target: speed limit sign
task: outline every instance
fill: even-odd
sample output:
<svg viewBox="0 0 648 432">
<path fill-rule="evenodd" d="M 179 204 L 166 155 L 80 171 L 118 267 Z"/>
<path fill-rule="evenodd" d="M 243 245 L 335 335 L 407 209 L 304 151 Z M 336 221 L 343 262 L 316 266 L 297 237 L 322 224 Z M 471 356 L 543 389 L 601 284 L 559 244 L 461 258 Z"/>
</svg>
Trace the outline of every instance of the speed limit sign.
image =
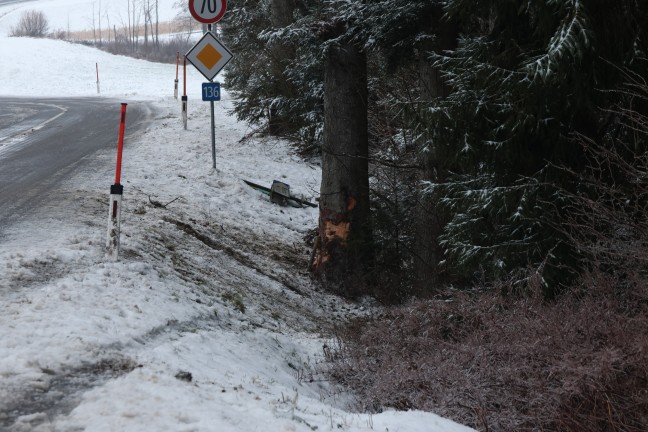
<svg viewBox="0 0 648 432">
<path fill-rule="evenodd" d="M 213 24 L 220 20 L 224 15 L 226 11 L 226 0 L 189 0 L 189 9 L 192 16 L 198 21 L 205 24 Z"/>
</svg>

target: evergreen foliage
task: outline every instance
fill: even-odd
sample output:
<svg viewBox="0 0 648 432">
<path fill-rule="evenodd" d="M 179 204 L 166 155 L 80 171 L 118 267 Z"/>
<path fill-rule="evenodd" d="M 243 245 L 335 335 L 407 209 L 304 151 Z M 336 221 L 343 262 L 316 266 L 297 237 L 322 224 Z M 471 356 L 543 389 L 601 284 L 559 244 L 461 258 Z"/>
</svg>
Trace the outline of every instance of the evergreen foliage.
<svg viewBox="0 0 648 432">
<path fill-rule="evenodd" d="M 607 111 L 625 98 L 622 88 L 625 70 L 646 77 L 646 63 L 638 60 L 647 56 L 648 5 L 646 1 L 620 0 L 613 5 L 601 0 L 450 0 L 298 1 L 290 25 L 272 26 L 270 15 L 271 0 L 241 0 L 231 10 L 224 30 L 228 45 L 238 54 L 228 74 L 228 85 L 241 96 L 234 106 L 239 118 L 266 125 L 271 115 L 290 120 L 277 133 L 297 139 L 306 147 L 320 147 L 323 118 L 323 57 L 332 44 L 353 43 L 368 54 L 372 205 L 377 248 L 377 268 L 385 269 L 382 279 L 395 290 L 407 294 L 413 261 L 423 252 L 415 241 L 413 225 L 441 220 L 444 228 L 438 239 L 445 255 L 440 268 L 448 283 L 469 283 L 477 277 L 489 280 L 522 272 L 529 268 L 542 270 L 547 295 L 569 280 L 582 265 L 577 252 L 559 228 L 566 196 L 579 191 L 579 184 L 570 173 L 584 171 L 588 162 L 580 144 L 573 138 L 576 133 L 601 144 L 619 121 L 619 114 Z M 442 75 L 447 89 L 442 97 L 435 97 L 428 87 L 424 73 Z M 452 49 L 444 48 L 444 22 L 457 22 L 461 33 Z M 416 213 L 426 193 L 437 203 L 435 214 Z M 279 63 L 270 58 L 278 46 L 290 55 Z"/>
<path fill-rule="evenodd" d="M 229 48 L 237 53 L 228 67 L 228 73 L 226 79 L 227 85 L 235 91 L 244 96 L 235 102 L 235 112 L 238 118 L 257 123 L 263 118 L 268 107 L 266 92 L 262 91 L 269 81 L 273 79 L 266 66 L 269 62 L 268 55 L 265 45 L 258 36 L 259 31 L 270 26 L 267 0 L 245 0 L 228 10 L 228 18 L 222 25 L 223 36 Z"/>
<path fill-rule="evenodd" d="M 456 170 L 445 184 L 430 184 L 429 189 L 439 188 L 452 218 L 442 237 L 449 265 L 458 273 L 470 274 L 479 271 L 493 278 L 529 265 L 543 267 L 550 292 L 569 279 L 569 271 L 575 268 L 575 253 L 552 226 L 561 216 L 558 188 L 573 190 L 578 186 L 553 167 L 564 166 L 578 172 L 585 168 L 585 161 L 579 144 L 571 138 L 575 132 L 599 141 L 605 132 L 605 119 L 600 116 L 598 109 L 612 106 L 618 99 L 618 94 L 610 91 L 622 85 L 621 67 L 643 67 L 635 60 L 646 53 L 644 33 L 646 10 L 632 1 L 622 2 L 611 9 L 599 1 L 486 2 L 490 7 L 472 1 L 456 0 L 448 2 L 447 12 L 466 24 L 459 48 L 446 55 L 433 55 L 432 59 L 448 78 L 452 91 L 449 97 L 431 116 L 431 123 L 446 125 L 438 131 L 464 131 L 463 140 L 449 139 L 441 135 L 436 138 L 450 146 L 448 153 L 456 155 Z"/>
<path fill-rule="evenodd" d="M 228 18 L 223 27 L 223 35 L 228 46 L 237 53 L 228 69 L 227 86 L 242 96 L 234 102 L 234 111 L 239 119 L 259 125 L 262 131 L 294 139 L 306 149 L 312 150 L 320 145 L 323 117 L 323 64 L 317 48 L 316 35 L 310 28 L 318 7 L 316 2 L 299 2 L 294 18 L 294 24 L 279 28 L 273 27 L 270 17 L 271 0 L 246 0 L 236 4 L 228 13 Z M 271 115 L 284 120 L 278 131 L 268 131 Z M 278 59 L 273 56 L 279 50 L 286 58 Z"/>
</svg>

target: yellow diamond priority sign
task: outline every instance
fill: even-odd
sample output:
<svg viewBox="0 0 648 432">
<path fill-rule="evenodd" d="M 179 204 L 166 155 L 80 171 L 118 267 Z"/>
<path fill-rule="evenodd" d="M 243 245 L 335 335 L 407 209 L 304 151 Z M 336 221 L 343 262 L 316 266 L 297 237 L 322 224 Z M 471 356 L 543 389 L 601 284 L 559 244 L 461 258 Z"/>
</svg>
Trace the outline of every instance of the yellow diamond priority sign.
<svg viewBox="0 0 648 432">
<path fill-rule="evenodd" d="M 212 32 L 207 32 L 185 56 L 210 82 L 218 74 L 233 57 L 232 53 L 214 36 Z"/>
</svg>

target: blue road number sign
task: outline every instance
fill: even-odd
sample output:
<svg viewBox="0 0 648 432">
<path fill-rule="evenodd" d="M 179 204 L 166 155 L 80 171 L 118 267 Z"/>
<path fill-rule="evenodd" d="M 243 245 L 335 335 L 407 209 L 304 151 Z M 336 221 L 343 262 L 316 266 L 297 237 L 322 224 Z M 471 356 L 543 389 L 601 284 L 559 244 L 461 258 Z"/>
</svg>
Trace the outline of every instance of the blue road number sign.
<svg viewBox="0 0 648 432">
<path fill-rule="evenodd" d="M 207 83 L 202 83 L 202 101 L 221 101 L 220 87 L 220 83 L 214 82 Z"/>
</svg>

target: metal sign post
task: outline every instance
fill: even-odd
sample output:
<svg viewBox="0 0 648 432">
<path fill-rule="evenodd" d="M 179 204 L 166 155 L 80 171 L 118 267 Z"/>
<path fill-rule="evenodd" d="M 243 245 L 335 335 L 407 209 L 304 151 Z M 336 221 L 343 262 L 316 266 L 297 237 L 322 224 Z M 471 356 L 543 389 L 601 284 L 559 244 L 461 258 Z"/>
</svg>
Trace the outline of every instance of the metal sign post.
<svg viewBox="0 0 648 432">
<path fill-rule="evenodd" d="M 202 101 L 210 101 L 211 115 L 211 122 L 212 154 L 213 168 L 216 169 L 216 159 L 215 136 L 215 126 L 214 101 L 220 101 L 220 83 L 210 82 L 208 83 L 203 83 L 202 88 Z"/>
<path fill-rule="evenodd" d="M 220 100 L 220 85 L 213 82 L 214 77 L 220 72 L 233 57 L 233 54 L 216 38 L 212 32 L 212 25 L 209 24 L 207 33 L 191 49 L 187 54 L 186 57 L 210 82 L 203 85 L 203 100 L 210 101 L 211 115 L 212 160 L 213 162 L 213 168 L 216 170 L 214 102 L 216 100 Z"/>
<path fill-rule="evenodd" d="M 211 138 L 212 152 L 212 156 L 213 168 L 216 169 L 216 158 L 215 135 L 215 123 L 214 104 L 214 100 L 210 101 L 211 115 Z"/>
<path fill-rule="evenodd" d="M 214 99 L 210 100 L 211 122 L 211 135 L 212 155 L 213 169 L 216 170 L 216 158 L 215 135 L 215 115 L 214 110 L 215 112 Z M 212 24 L 208 24 L 208 32 L 212 32 Z M 213 79 L 209 81 L 213 83 Z M 220 97 L 220 91 L 219 94 Z"/>
<path fill-rule="evenodd" d="M 212 82 L 214 78 L 232 58 L 233 54 L 218 40 L 212 32 L 212 25 L 221 19 L 225 15 L 227 5 L 226 0 L 189 0 L 189 9 L 192 15 L 197 21 L 208 25 L 208 31 L 185 56 L 210 82 L 203 85 L 203 101 L 210 101 L 211 117 L 211 136 L 213 169 L 216 169 L 215 126 L 214 101 L 220 100 L 220 84 Z"/>
</svg>

